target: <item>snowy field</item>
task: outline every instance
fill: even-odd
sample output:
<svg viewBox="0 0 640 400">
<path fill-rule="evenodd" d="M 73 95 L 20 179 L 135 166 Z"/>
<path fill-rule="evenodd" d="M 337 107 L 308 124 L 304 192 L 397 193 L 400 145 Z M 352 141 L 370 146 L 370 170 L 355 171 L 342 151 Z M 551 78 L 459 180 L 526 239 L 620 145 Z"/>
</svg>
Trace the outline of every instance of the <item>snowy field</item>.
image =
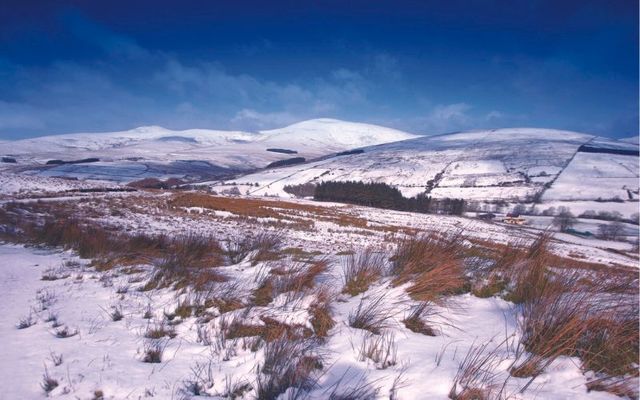
<svg viewBox="0 0 640 400">
<path fill-rule="evenodd" d="M 469 354 L 481 354 L 488 359 L 491 381 L 477 384 L 501 388 L 497 398 L 528 399 L 618 399 L 607 392 L 586 389 L 594 374 L 581 369 L 578 357 L 558 356 L 533 380 L 511 376 L 508 371 L 517 361 L 517 344 L 523 336 L 519 326 L 519 306 L 494 295 L 483 299 L 468 293 L 449 296 L 429 305 L 429 324 L 435 336 L 409 331 L 403 321 L 422 303 L 408 295 L 409 284 L 395 285 L 392 277 L 384 274 L 361 293 L 352 295 L 343 292 L 345 264 L 351 251 L 372 247 L 388 253 L 395 250 L 394 238 L 421 232 L 450 235 L 461 231 L 468 243 L 489 241 L 497 244 L 534 238 L 537 231 L 458 217 L 426 215 L 307 201 L 260 200 L 257 204 L 252 197 L 216 200 L 239 208 L 189 204 L 183 193 L 144 192 L 47 199 L 45 204 L 27 200 L 11 207 L 47 214 L 59 210 L 73 210 L 75 217 L 130 234 L 164 234 L 174 237 L 192 234 L 223 239 L 259 232 L 279 232 L 285 259 L 257 261 L 253 255 L 215 267 L 226 279 L 204 294 L 192 289 L 146 288 L 155 268 L 153 263 L 121 264 L 99 271 L 73 252 L 0 244 L 2 297 L 0 336 L 5 344 L 0 350 L 5 368 L 0 369 L 0 382 L 13 382 L 3 391 L 4 398 L 44 398 L 44 376 L 57 383 L 47 394 L 54 398 L 162 399 L 191 398 L 197 393 L 215 398 L 276 398 L 259 396 L 260 380 L 271 375 L 260 373 L 279 341 L 263 343 L 254 335 L 226 338 L 225 328 L 234 321 L 255 326 L 293 326 L 303 331 L 316 329 L 310 319 L 322 286 L 330 294 L 333 325 L 323 341 L 300 341 L 314 357 L 321 357 L 321 369 L 311 373 L 313 384 L 303 391 L 307 399 L 343 398 L 382 399 L 447 399 Z M 209 296 L 230 296 L 248 303 L 264 278 L 287 265 L 301 265 L 298 257 L 310 261 L 323 254 L 328 265 L 316 278 L 318 286 L 298 293 L 284 292 L 259 305 L 248 305 L 229 311 L 202 302 Z M 550 248 L 556 255 L 621 271 L 637 268 L 638 259 L 631 251 L 630 244 L 587 240 L 557 234 Z M 351 326 L 350 317 L 359 307 L 380 300 L 386 316 L 381 334 Z M 144 362 L 151 345 L 162 349 L 160 362 Z M 290 388 L 277 398 L 286 399 L 297 391 Z M 159 328 L 163 332 L 157 340 L 151 338 Z M 371 346 L 383 346 L 371 354 Z M 356 389 L 361 397 L 349 397 Z"/>
<path fill-rule="evenodd" d="M 0 152 L 18 162 L 0 164 L 0 354 L 0 399 L 185 399 L 205 397 L 217 399 L 341 400 L 398 399 L 637 399 L 638 224 L 624 223 L 617 241 L 558 232 L 551 216 L 526 216 L 526 225 L 516 227 L 500 221 L 517 204 L 538 210 L 567 207 L 576 215 L 590 210 L 616 212 L 629 219 L 638 211 L 638 156 L 580 152 L 583 145 L 612 150 L 637 149 L 637 144 L 563 131 L 532 129 L 509 129 L 420 137 L 377 126 L 316 119 L 277 130 L 256 133 L 195 130 L 177 132 L 155 127 L 105 134 L 78 134 L 0 143 Z M 421 214 L 293 198 L 284 189 L 286 185 L 351 180 L 383 182 L 398 188 L 404 195 L 463 198 L 500 213 L 494 222 L 481 221 L 472 211 L 465 216 Z M 200 189 L 118 191 L 125 183 L 147 177 L 179 177 L 199 184 Z M 317 159 L 304 164 L 262 170 L 224 180 L 212 177 L 238 167 L 247 171 L 297 155 Z M 573 229 L 595 233 L 604 221 L 579 217 Z M 45 165 L 49 159 L 75 160 L 99 155 L 100 162 Z M 337 152 L 362 147 L 363 153 L 335 156 Z M 267 148 L 298 151 L 294 153 L 271 152 Z"/>
</svg>

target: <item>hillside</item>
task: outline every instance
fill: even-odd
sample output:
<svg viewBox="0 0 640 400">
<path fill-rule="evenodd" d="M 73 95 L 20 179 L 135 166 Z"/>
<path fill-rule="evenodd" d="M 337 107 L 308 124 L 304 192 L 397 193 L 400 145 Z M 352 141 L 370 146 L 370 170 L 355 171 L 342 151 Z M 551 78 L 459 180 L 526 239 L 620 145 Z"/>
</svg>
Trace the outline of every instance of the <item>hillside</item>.
<svg viewBox="0 0 640 400">
<path fill-rule="evenodd" d="M 406 197 L 424 193 L 437 198 L 450 197 L 482 202 L 508 201 L 513 202 L 541 202 L 556 206 L 565 201 L 571 202 L 578 212 L 588 209 L 614 209 L 629 215 L 638 211 L 638 148 L 636 144 L 574 132 L 544 129 L 516 128 L 458 133 L 417 138 L 401 142 L 384 144 L 365 148 L 363 153 L 335 157 L 306 164 L 266 170 L 228 182 L 212 183 L 214 187 L 236 185 L 244 194 L 292 197 L 283 190 L 286 185 L 298 185 L 332 180 L 382 182 L 398 188 Z"/>
<path fill-rule="evenodd" d="M 126 182 L 147 177 L 187 176 L 196 177 L 209 177 L 236 171 L 245 171 L 266 166 L 272 162 L 289 158 L 294 154 L 307 160 L 354 148 L 414 138 L 415 135 L 379 126 L 328 119 L 318 119 L 299 123 L 280 129 L 254 133 L 238 131 L 225 131 L 198 129 L 175 131 L 156 126 L 142 127 L 127 131 L 106 133 L 84 133 L 48 136 L 24 140 L 0 142 L 0 155 L 13 157 L 22 171 L 36 166 L 34 173 L 44 176 L 60 176 L 84 179 L 100 179 Z M 83 163 L 70 163 L 45 167 L 46 163 L 55 160 L 67 161 L 82 160 L 98 157 L 99 162 Z"/>
</svg>

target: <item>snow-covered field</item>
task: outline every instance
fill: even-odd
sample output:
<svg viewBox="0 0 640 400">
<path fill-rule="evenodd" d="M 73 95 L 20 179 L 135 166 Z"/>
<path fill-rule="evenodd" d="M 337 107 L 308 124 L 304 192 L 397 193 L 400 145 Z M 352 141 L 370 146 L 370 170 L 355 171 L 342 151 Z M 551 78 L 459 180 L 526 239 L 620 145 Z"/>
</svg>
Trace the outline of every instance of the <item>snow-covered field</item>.
<svg viewBox="0 0 640 400">
<path fill-rule="evenodd" d="M 325 341 L 314 343 L 312 353 L 322 356 L 322 370 L 313 374 L 314 383 L 305 394 L 309 399 L 325 399 L 361 387 L 364 398 L 447 399 L 460 366 L 469 352 L 480 349 L 491 354 L 491 380 L 513 399 L 615 399 L 614 395 L 599 391 L 587 391 L 585 386 L 593 374 L 581 370 L 578 358 L 562 356 L 556 359 L 521 393 L 530 378 L 514 378 L 508 372 L 516 357 L 515 348 L 520 338 L 518 306 L 499 297 L 479 298 L 468 293 L 451 296 L 431 306 L 430 322 L 437 336 L 429 336 L 408 330 L 402 322 L 419 303 L 408 296 L 405 285 L 393 286 L 389 277 L 382 277 L 364 293 L 352 296 L 341 292 L 346 251 L 372 246 L 387 252 L 396 248 L 390 240 L 405 231 L 450 234 L 461 231 L 467 239 L 506 243 L 520 238 L 533 238 L 536 232 L 458 217 L 426 215 L 298 200 L 289 203 L 271 199 L 263 208 L 280 213 L 273 217 L 252 216 L 255 210 L 248 210 L 246 215 L 209 207 L 172 205 L 182 194 L 160 193 L 113 193 L 108 196 L 50 199 L 46 203 L 24 202 L 25 207 L 45 213 L 63 206 L 80 218 L 131 233 L 166 234 L 173 238 L 185 234 L 212 235 L 220 240 L 257 231 L 280 232 L 287 254 L 326 254 L 331 266 L 316 279 L 333 294 L 332 312 L 335 324 Z M 235 388 L 242 394 L 235 398 L 257 399 L 259 369 L 265 362 L 265 353 L 273 344 L 257 346 L 255 337 L 224 339 L 221 326 L 235 319 L 258 325 L 270 320 L 311 329 L 309 312 L 318 292 L 282 293 L 265 305 L 256 305 L 224 313 L 214 306 L 201 313 L 174 317 L 181 304 L 197 304 L 208 295 L 190 290 L 153 289 L 143 290 L 154 268 L 150 265 L 122 265 L 100 272 L 72 252 L 4 244 L 0 248 L 3 265 L 0 269 L 2 320 L 0 334 L 2 339 L 0 381 L 13 383 L 2 391 L 6 398 L 44 398 L 43 373 L 58 384 L 47 395 L 56 398 L 92 398 L 101 393 L 106 398 L 120 399 L 157 398 L 190 398 L 197 392 L 215 398 L 228 398 Z M 576 240 L 558 234 L 552 248 L 556 254 L 617 269 L 623 266 L 634 268 L 638 261 L 623 243 L 613 252 L 611 242 Z M 250 257 L 215 269 L 230 280 L 214 285 L 209 295 L 228 293 L 247 301 L 266 274 L 294 260 L 252 262 Z M 380 299 L 388 316 L 382 337 L 350 326 L 349 318 L 360 305 Z M 389 344 L 389 354 L 382 358 L 363 356 L 363 349 L 381 340 Z M 158 363 L 143 362 L 146 350 L 154 343 L 162 347 L 162 360 Z M 160 327 L 171 331 L 174 338 L 148 339 L 150 330 Z M 16 325 L 28 319 L 31 326 L 19 330 Z M 67 326 L 70 336 L 61 338 L 59 332 Z M 235 205 L 254 199 L 234 199 Z M 291 389 L 279 398 L 287 398 L 295 392 Z M 115 310 L 122 316 L 117 320 L 113 317 Z"/>
<path fill-rule="evenodd" d="M 100 390 L 105 398 L 122 399 L 155 398 L 167 399 L 189 394 L 188 384 L 199 379 L 209 394 L 222 399 L 230 383 L 247 382 L 255 385 L 255 367 L 264 361 L 264 354 L 242 349 L 238 342 L 231 356 L 198 339 L 198 331 L 204 325 L 195 317 L 188 317 L 175 326 L 176 338 L 165 340 L 163 362 L 156 364 L 142 362 L 146 330 L 164 321 L 163 313 L 171 312 L 178 304 L 180 295 L 168 291 L 138 292 L 137 275 L 95 272 L 71 254 L 64 252 L 36 250 L 13 245 L 2 245 L 0 251 L 5 266 L 0 270 L 2 311 L 0 329 L 3 345 L 0 351 L 4 366 L 0 371 L 4 399 L 43 398 L 42 384 L 44 371 L 59 384 L 48 396 L 58 398 L 91 398 Z M 411 303 L 401 287 L 390 291 L 382 284 L 366 293 L 369 299 L 381 294 L 394 306 L 388 329 L 393 336 L 397 352 L 393 355 L 394 365 L 382 369 L 373 362 L 359 358 L 358 347 L 372 335 L 347 325 L 348 316 L 364 296 L 345 298 L 335 307 L 337 324 L 329 340 L 322 348 L 328 370 L 318 381 L 320 388 L 312 392 L 312 398 L 327 398 L 326 393 L 341 379 L 344 391 L 364 381 L 379 389 L 379 398 L 387 398 L 396 378 L 401 380 L 394 398 L 405 399 L 427 398 L 446 399 L 459 365 L 471 347 L 486 344 L 503 359 L 498 370 L 505 368 L 513 361 L 508 340 L 515 342 L 517 333 L 514 306 L 498 298 L 480 299 L 467 294 L 450 298 L 450 308 L 437 308 L 447 316 L 435 318 L 440 335 L 431 337 L 409 331 L 399 322 L 409 311 Z M 531 398 L 564 399 L 568 398 L 615 399 L 613 395 L 597 392 L 586 393 L 584 387 L 586 379 L 572 358 L 560 358 L 547 368 L 547 372 L 538 378 L 535 388 L 513 398 Z M 292 321 L 297 313 L 304 313 L 303 303 L 279 305 L 276 299 L 271 307 L 251 310 L 256 315 L 268 313 L 269 317 Z M 247 280 L 261 268 L 242 263 L 225 268 L 225 272 Z M 41 276 L 48 268 L 56 268 L 62 277 L 52 282 L 40 281 Z M 511 378 L 507 385 L 507 393 L 517 392 L 528 380 Z M 58 325 L 69 327 L 75 334 L 66 338 L 57 337 Z M 33 326 L 18 330 L 14 325 L 27 316 L 31 317 Z M 116 308 L 122 312 L 123 320 L 113 321 L 110 315 Z M 146 310 L 152 310 L 152 318 L 144 319 Z M 503 381 L 509 374 L 503 371 L 498 378 Z M 254 398 L 255 394 L 249 391 L 246 398 Z"/>
<path fill-rule="evenodd" d="M 549 230 L 553 216 L 530 216 L 522 227 L 461 216 L 421 214 L 291 198 L 283 186 L 330 180 L 384 181 L 411 197 L 427 190 L 432 197 L 463 197 L 493 207 L 499 202 L 522 203 L 537 209 L 568 207 L 576 215 L 588 210 L 618 212 L 627 218 L 638 211 L 638 156 L 578 152 L 584 143 L 609 149 L 637 149 L 637 144 L 560 131 L 521 129 L 470 132 L 422 138 L 375 126 L 318 120 L 258 134 L 196 130 L 176 132 L 153 128 L 103 135 L 70 135 L 0 144 L 0 152 L 18 160 L 0 166 L 0 289 L 0 399 L 60 398 L 65 399 L 180 399 L 184 398 L 253 399 L 616 399 L 615 384 L 605 390 L 606 374 L 589 370 L 575 352 L 544 357 L 539 374 L 520 376 L 512 368 L 533 355 L 523 348 L 525 303 L 516 304 L 509 285 L 487 295 L 477 289 L 491 286 L 497 275 L 529 265 L 528 258 L 498 266 L 513 254 L 525 254 L 542 232 L 550 232 L 547 274 L 579 273 L 579 284 L 599 288 L 585 301 L 603 308 L 609 298 L 637 301 L 638 270 L 637 225 L 624 223 L 619 241 L 595 239 Z M 450 243 L 458 259 L 448 260 L 448 253 L 424 253 L 419 263 L 442 262 L 446 268 L 462 268 L 457 289 L 427 298 L 416 297 L 411 291 L 417 276 L 401 280 L 393 257 L 406 239 L 427 237 Z M 241 196 L 215 196 L 196 190 L 115 191 L 121 184 L 144 177 L 205 176 L 218 166 L 250 168 L 293 156 L 319 157 L 362 146 L 364 153 L 321 158 L 310 163 L 261 171 L 225 181 L 207 181 L 203 185 L 219 192 L 238 187 Z M 368 277 L 368 285 L 355 293 L 347 289 L 347 267 L 362 253 L 381 258 L 379 271 Z M 193 254 L 205 254 L 186 280 L 160 284 Z M 371 304 L 383 318 L 374 328 L 358 326 L 353 317 Z M 637 372 L 614 378 L 623 380 L 621 396 L 637 399 Z M 101 162 L 42 167 L 48 159 L 78 159 L 101 154 Z M 428 333 L 411 330 L 407 321 L 423 305 L 419 318 L 429 327 Z M 278 241 L 265 253 L 244 244 L 261 237 Z M 579 218 L 575 230 L 596 232 L 602 220 Z M 206 245 L 193 244 L 183 253 L 176 243 L 189 238 L 205 238 Z M 266 148 L 290 149 L 295 145 L 298 155 L 268 152 Z M 318 322 L 324 314 L 334 321 L 329 327 Z M 483 362 L 479 369 L 469 368 L 473 360 Z M 627 315 L 617 308 L 612 319 Z"/>
</svg>

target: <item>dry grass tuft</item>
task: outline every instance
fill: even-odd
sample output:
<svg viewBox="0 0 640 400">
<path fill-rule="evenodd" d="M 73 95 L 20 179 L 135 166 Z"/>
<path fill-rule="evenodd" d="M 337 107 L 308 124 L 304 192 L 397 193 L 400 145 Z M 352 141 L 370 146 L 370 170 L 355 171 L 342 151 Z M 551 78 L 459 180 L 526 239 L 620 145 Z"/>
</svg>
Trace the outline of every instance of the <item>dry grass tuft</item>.
<svg viewBox="0 0 640 400">
<path fill-rule="evenodd" d="M 549 280 L 543 287 L 538 287 L 544 291 L 537 294 L 537 298 L 528 298 L 522 306 L 521 331 L 521 341 L 527 353 L 519 351 L 517 362 L 510 371 L 512 376 L 519 377 L 537 377 L 553 360 L 562 355 L 574 355 L 578 350 L 580 341 L 586 331 L 586 317 L 589 311 L 589 301 L 587 293 L 573 290 L 575 280 L 557 276 L 553 281 Z"/>
<path fill-rule="evenodd" d="M 353 253 L 343 257 L 344 262 L 342 266 L 344 283 L 343 293 L 346 293 L 355 296 L 368 290 L 369 286 L 382 276 L 385 268 L 385 255 L 370 248 L 366 248 L 357 254 Z"/>
<path fill-rule="evenodd" d="M 497 382 L 497 368 L 503 360 L 499 353 L 499 346 L 489 350 L 490 342 L 477 346 L 472 346 L 459 366 L 454 381 L 453 385 L 449 393 L 449 398 L 453 400 L 483 400 L 498 399 L 502 397 Z"/>
<path fill-rule="evenodd" d="M 253 304 L 259 306 L 267 306 L 274 298 L 280 294 L 289 292 L 300 293 L 313 288 L 315 285 L 317 276 L 325 272 L 329 265 L 329 261 L 324 258 L 308 262 L 298 263 L 285 267 L 274 268 L 268 276 L 264 277 L 258 286 L 253 292 L 252 299 Z"/>
<path fill-rule="evenodd" d="M 320 338 L 325 338 L 328 336 L 329 332 L 335 325 L 335 321 L 332 316 L 331 297 L 327 289 L 321 288 L 316 293 L 316 299 L 310 308 L 309 312 L 311 316 L 310 322 L 313 328 L 315 335 Z"/>
<path fill-rule="evenodd" d="M 413 299 L 421 301 L 434 301 L 445 295 L 449 295 L 462 292 L 465 287 L 464 271 L 462 263 L 466 248 L 461 245 L 461 239 L 459 235 L 444 241 L 429 236 L 415 237 L 406 239 L 400 242 L 392 259 L 393 263 L 391 272 L 394 276 L 394 285 L 402 284 L 413 280 L 413 284 L 406 290 Z"/>
<path fill-rule="evenodd" d="M 246 259 L 251 255 L 251 264 L 256 265 L 260 262 L 276 260 L 280 258 L 280 251 L 283 239 L 280 234 L 267 232 L 261 232 L 256 235 L 238 236 L 230 238 L 227 242 L 225 253 L 231 264 L 236 264 L 241 262 Z"/>
<path fill-rule="evenodd" d="M 357 350 L 358 359 L 361 361 L 371 360 L 375 365 L 377 369 L 386 369 L 397 364 L 397 346 L 395 342 L 395 338 L 393 334 L 385 332 L 379 335 L 369 333 L 364 336 L 360 346 Z"/>
<path fill-rule="evenodd" d="M 639 321 L 638 303 L 629 301 L 606 306 L 586 321 L 586 328 L 584 334 L 579 343 L 579 354 L 583 362 L 584 369 L 608 376 L 625 376 L 638 374 L 637 367 L 639 356 L 639 337 L 638 333 Z"/>
<path fill-rule="evenodd" d="M 402 321 L 406 328 L 413 332 L 423 334 L 429 336 L 436 336 L 436 332 L 427 321 L 428 319 L 436 314 L 431 303 L 427 302 L 422 302 L 411 310 L 409 316 Z"/>
<path fill-rule="evenodd" d="M 59 386 L 59 381 L 55 379 L 50 376 L 46 366 L 45 367 L 45 371 L 43 375 L 43 379 L 40 385 L 47 395 Z"/>
<path fill-rule="evenodd" d="M 258 336 L 268 343 L 282 339 L 294 340 L 311 337 L 313 333 L 306 327 L 302 325 L 289 325 L 269 317 L 260 317 L 262 325 L 250 324 L 245 324 L 240 321 L 235 320 L 226 326 L 224 334 L 227 339 L 234 339 L 246 337 L 253 337 Z"/>
<path fill-rule="evenodd" d="M 264 351 L 264 362 L 258 370 L 256 394 L 258 399 L 275 399 L 289 388 L 294 388 L 298 391 L 309 391 L 314 385 L 313 373 L 322 369 L 322 359 L 315 351 L 315 342 L 308 340 L 297 340 L 279 339 L 266 345 Z"/>
<path fill-rule="evenodd" d="M 384 301 L 385 297 L 384 294 L 373 298 L 363 297 L 360 301 L 356 309 L 351 312 L 348 317 L 349 326 L 354 328 L 366 330 L 374 334 L 380 334 L 382 330 L 386 328 L 393 316 L 390 310 L 384 306 Z"/>
<path fill-rule="evenodd" d="M 545 292 L 556 289 L 549 289 L 550 281 L 550 275 L 547 271 L 551 260 L 551 254 L 548 247 L 552 236 L 548 233 L 544 233 L 537 238 L 530 246 L 529 250 L 525 252 L 520 252 L 516 263 L 509 266 L 505 264 L 500 267 L 505 273 L 508 284 L 508 295 L 504 298 L 517 304 L 536 300 L 543 296 Z"/>
<path fill-rule="evenodd" d="M 149 340 L 145 341 L 144 346 L 143 353 L 142 362 L 147 363 L 158 363 L 162 362 L 162 357 L 167 344 L 164 340 L 156 339 L 154 340 Z"/>
<path fill-rule="evenodd" d="M 148 339 L 160 339 L 165 337 L 172 338 L 176 337 L 177 334 L 173 328 L 169 327 L 164 324 L 156 324 L 154 325 L 148 324 L 146 330 L 144 333 L 144 337 Z"/>
<path fill-rule="evenodd" d="M 199 291 L 209 289 L 212 284 L 226 281 L 228 278 L 214 269 L 222 264 L 222 249 L 214 238 L 190 235 L 173 239 L 165 256 L 154 263 L 155 273 L 142 290 L 147 290 L 172 286 L 176 289 L 190 286 Z"/>
</svg>

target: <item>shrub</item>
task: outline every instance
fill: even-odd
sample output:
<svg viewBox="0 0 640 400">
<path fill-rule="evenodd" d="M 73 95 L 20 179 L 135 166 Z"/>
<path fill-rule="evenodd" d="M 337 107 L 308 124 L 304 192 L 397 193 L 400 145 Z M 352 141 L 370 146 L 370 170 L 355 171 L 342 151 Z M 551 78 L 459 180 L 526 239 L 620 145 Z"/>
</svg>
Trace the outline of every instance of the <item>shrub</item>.
<svg viewBox="0 0 640 400">
<path fill-rule="evenodd" d="M 598 225 L 598 237 L 605 240 L 619 240 L 623 236 L 624 230 L 624 224 L 618 221 L 613 221 L 607 224 L 602 224 Z"/>
<path fill-rule="evenodd" d="M 566 231 L 577 223 L 577 219 L 575 217 L 568 208 L 562 206 L 558 208 L 558 212 L 553 219 L 552 222 L 553 225 L 558 227 L 561 232 L 565 232 Z"/>
<path fill-rule="evenodd" d="M 312 183 L 308 182 L 307 183 L 296 185 L 286 185 L 282 188 L 285 192 L 299 198 L 309 197 L 313 197 L 315 192 L 316 185 Z"/>
</svg>

